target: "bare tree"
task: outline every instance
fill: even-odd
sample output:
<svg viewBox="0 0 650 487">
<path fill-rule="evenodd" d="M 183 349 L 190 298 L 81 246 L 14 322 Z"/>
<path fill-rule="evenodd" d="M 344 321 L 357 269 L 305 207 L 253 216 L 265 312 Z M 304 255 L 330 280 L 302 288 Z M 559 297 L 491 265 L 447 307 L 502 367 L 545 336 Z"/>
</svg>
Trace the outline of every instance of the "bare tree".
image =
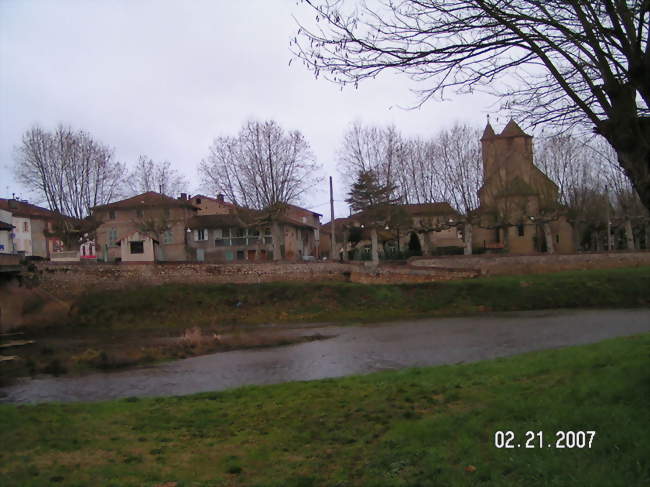
<svg viewBox="0 0 650 487">
<path fill-rule="evenodd" d="M 199 170 L 204 186 L 214 193 L 223 193 L 235 204 L 256 209 L 266 209 L 278 204 L 294 203 L 299 201 L 303 194 L 321 180 L 317 172 L 321 167 L 315 163 L 313 154 L 308 143 L 299 131 L 286 132 L 273 120 L 261 122 L 253 120 L 245 124 L 236 136 L 221 136 L 216 138 L 211 146 L 209 156 L 201 162 Z"/>
<path fill-rule="evenodd" d="M 236 136 L 221 136 L 216 138 L 211 146 L 209 156 L 201 162 L 199 169 L 203 184 L 209 191 L 226 195 L 235 205 L 261 210 L 271 224 L 274 244 L 274 260 L 281 259 L 280 244 L 282 236 L 277 219 L 285 210 L 286 204 L 299 202 L 303 194 L 322 179 L 318 172 L 320 168 L 304 136 L 298 130 L 287 132 L 281 128 L 277 122 L 271 120 L 263 122 L 249 120 Z"/>
<path fill-rule="evenodd" d="M 647 233 L 647 226 L 650 222 L 648 210 L 641 204 L 638 194 L 634 191 L 631 182 L 616 163 L 616 154 L 612 149 L 601 137 L 590 142 L 588 147 L 592 155 L 597 161 L 603 178 L 606 185 L 608 202 L 613 208 L 611 219 L 617 226 L 621 226 L 625 237 L 625 249 L 634 250 L 638 247 L 639 238 L 635 238 L 635 228 L 645 228 Z"/>
<path fill-rule="evenodd" d="M 17 179 L 40 200 L 45 202 L 51 210 L 81 219 L 88 215 L 92 207 L 109 202 L 119 195 L 125 166 L 113 160 L 113 150 L 93 139 L 91 135 L 83 131 L 75 131 L 60 124 L 54 132 L 49 132 L 36 125 L 23 134 L 22 140 L 16 151 L 14 168 Z"/>
<path fill-rule="evenodd" d="M 389 187 L 397 187 L 402 171 L 402 161 L 404 142 L 395 125 L 383 126 L 364 125 L 357 121 L 352 124 L 344 134 L 343 141 L 338 153 L 338 160 L 339 170 L 346 176 L 349 181 L 353 181 L 360 172 L 372 171 L 378 180 L 379 184 Z"/>
<path fill-rule="evenodd" d="M 484 90 L 502 98 L 505 106 L 532 125 L 549 124 L 563 127 L 579 125 L 588 126 L 604 137 L 616 151 L 618 163 L 629 178 L 646 208 L 650 208 L 650 44 L 648 40 L 650 4 L 647 0 L 401 0 L 360 3 L 337 0 L 303 0 L 315 13 L 315 23 L 302 22 L 297 35 L 291 42 L 292 51 L 318 76 L 322 73 L 334 82 L 355 85 L 386 70 L 396 70 L 428 85 L 419 91 L 421 103 L 435 96 L 442 98 L 448 89 L 462 93 Z"/>
<path fill-rule="evenodd" d="M 137 162 L 127 178 L 127 183 L 132 195 L 153 191 L 172 197 L 182 192 L 187 191 L 188 183 L 186 178 L 171 167 L 171 163 L 167 161 L 156 162 L 145 155 L 140 155 Z"/>
</svg>

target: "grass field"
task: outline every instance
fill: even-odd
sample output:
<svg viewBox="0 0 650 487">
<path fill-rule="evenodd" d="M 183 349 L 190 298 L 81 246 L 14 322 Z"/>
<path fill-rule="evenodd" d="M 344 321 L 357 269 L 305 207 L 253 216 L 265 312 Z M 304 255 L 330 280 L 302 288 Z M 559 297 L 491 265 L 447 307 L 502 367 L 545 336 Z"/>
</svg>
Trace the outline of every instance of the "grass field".
<svg viewBox="0 0 650 487">
<path fill-rule="evenodd" d="M 592 345 L 540 352 L 472 364 L 384 372 L 340 379 L 247 388 L 182 397 L 123 400 L 91 404 L 0 405 L 0 485 L 24 487 L 50 485 L 81 486 L 355 486 L 638 486 L 650 484 L 650 367 L 650 334 L 611 340 Z M 544 443 L 555 443 L 557 431 L 591 431 L 597 432 L 590 448 L 530 448 L 497 449 L 494 444 L 495 431 L 512 431 L 523 447 L 526 431 L 544 432 Z"/>
<path fill-rule="evenodd" d="M 201 354 L 226 349 L 276 345 L 295 341 L 289 336 L 266 336 L 254 326 L 264 323 L 290 324 L 312 322 L 334 322 L 342 324 L 498 311 L 577 307 L 632 307 L 650 305 L 650 267 L 640 268 L 580 271 L 524 276 L 508 276 L 423 284 L 377 285 L 342 283 L 274 283 L 237 285 L 173 284 L 92 293 L 81 297 L 72 306 L 70 314 L 44 322 L 49 326 L 29 328 L 27 338 L 36 340 L 35 344 L 19 349 L 22 360 L 3 365 L 4 380 L 41 373 L 59 374 L 120 368 Z M 214 334 L 231 333 L 230 342 L 212 340 Z M 29 308 L 40 309 L 36 301 Z M 180 337 L 196 337 L 190 341 Z"/>
</svg>

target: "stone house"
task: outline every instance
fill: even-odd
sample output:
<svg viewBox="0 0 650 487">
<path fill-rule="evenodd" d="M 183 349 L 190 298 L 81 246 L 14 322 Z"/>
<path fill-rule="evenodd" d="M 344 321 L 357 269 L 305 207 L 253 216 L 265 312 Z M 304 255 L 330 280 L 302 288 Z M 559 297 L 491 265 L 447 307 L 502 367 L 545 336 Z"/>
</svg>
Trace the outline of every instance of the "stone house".
<svg viewBox="0 0 650 487">
<path fill-rule="evenodd" d="M 318 253 L 320 222 L 320 214 L 292 205 L 287 205 L 281 215 L 272 222 L 263 212 L 237 207 L 219 197 L 215 199 L 198 196 L 199 203 L 196 196 L 191 198 L 193 203 L 204 205 L 203 214 L 198 214 L 188 222 L 189 234 L 188 245 L 192 260 L 211 262 L 252 261 L 273 260 L 276 241 L 281 259 L 290 261 L 318 259 Z"/>
<path fill-rule="evenodd" d="M 15 199 L 6 199 L 0 198 L 0 209 L 3 213 L 2 221 L 14 227 L 8 235 L 13 251 L 22 253 L 26 256 L 35 256 L 43 258 L 49 258 L 53 252 L 63 249 L 63 242 L 54 234 L 56 223 L 63 218 L 60 214 L 45 208 Z"/>
<path fill-rule="evenodd" d="M 462 248 L 463 244 L 462 239 L 457 229 L 461 216 L 446 202 L 433 203 L 392 205 L 391 210 L 392 216 L 387 216 L 385 221 L 377 229 L 380 254 L 398 251 L 403 252 L 408 251 L 414 240 L 424 256 L 443 248 Z M 346 248 L 348 252 L 354 252 L 357 257 L 365 253 L 370 254 L 371 240 L 369 227 L 363 211 L 346 218 L 337 218 L 335 222 L 337 255 L 342 254 L 342 249 Z M 329 255 L 331 240 L 331 223 L 323 225 L 321 245 L 321 255 Z"/>
<path fill-rule="evenodd" d="M 97 224 L 96 235 L 96 250 L 98 259 L 106 262 L 124 259 L 126 254 L 126 261 L 182 261 L 189 260 L 187 251 L 188 221 L 197 214 L 197 208 L 183 195 L 177 199 L 155 192 L 147 192 L 130 198 L 112 203 L 98 206 L 92 209 L 92 216 Z M 129 252 L 132 246 L 136 253 Z M 139 252 L 141 245 L 143 252 Z"/>
<path fill-rule="evenodd" d="M 500 134 L 496 134 L 488 121 L 482 137 L 483 184 L 478 193 L 480 204 L 479 208 L 466 217 L 472 227 L 472 246 L 476 249 L 496 250 L 502 249 L 510 253 L 523 254 L 544 251 L 567 253 L 574 252 L 573 230 L 565 215 L 565 211 L 558 202 L 558 186 L 533 164 L 533 137 L 525 133 L 512 119 Z"/>
</svg>

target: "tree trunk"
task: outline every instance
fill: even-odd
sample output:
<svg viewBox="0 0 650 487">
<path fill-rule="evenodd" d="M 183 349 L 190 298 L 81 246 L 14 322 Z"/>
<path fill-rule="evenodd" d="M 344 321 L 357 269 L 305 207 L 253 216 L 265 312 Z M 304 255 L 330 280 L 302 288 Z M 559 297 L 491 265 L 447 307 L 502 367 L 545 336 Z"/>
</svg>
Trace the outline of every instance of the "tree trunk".
<svg viewBox="0 0 650 487">
<path fill-rule="evenodd" d="M 635 250 L 634 238 L 632 225 L 631 220 L 627 219 L 624 226 L 625 230 L 627 245 L 627 249 L 630 250 Z"/>
<path fill-rule="evenodd" d="M 554 246 L 553 237 L 549 223 L 544 223 L 543 228 L 545 239 L 547 249 L 547 253 L 552 254 L 554 253 Z"/>
<path fill-rule="evenodd" d="M 374 226 L 371 230 L 371 247 L 372 261 L 374 265 L 378 265 L 379 261 L 378 250 L 378 238 L 377 231 L 375 227 Z"/>
<path fill-rule="evenodd" d="M 431 254 L 430 249 L 430 243 L 428 237 L 428 232 L 423 232 L 425 233 L 417 233 L 418 238 L 420 242 L 421 251 L 423 256 L 428 256 Z"/>
<path fill-rule="evenodd" d="M 471 223 L 467 222 L 465 223 L 464 232 L 465 246 L 464 250 L 464 254 L 467 255 L 472 255 L 472 227 Z"/>
<path fill-rule="evenodd" d="M 612 113 L 609 118 L 598 123 L 595 131 L 606 138 L 615 151 L 618 159 L 618 163 L 630 180 L 642 203 L 650 212 L 650 117 L 639 115 L 637 111 L 637 95 L 631 85 L 620 90 L 612 100 Z"/>
<path fill-rule="evenodd" d="M 272 226 L 273 253 L 273 260 L 278 261 L 282 260 L 281 250 L 282 240 L 282 232 L 279 223 L 273 221 Z"/>
</svg>

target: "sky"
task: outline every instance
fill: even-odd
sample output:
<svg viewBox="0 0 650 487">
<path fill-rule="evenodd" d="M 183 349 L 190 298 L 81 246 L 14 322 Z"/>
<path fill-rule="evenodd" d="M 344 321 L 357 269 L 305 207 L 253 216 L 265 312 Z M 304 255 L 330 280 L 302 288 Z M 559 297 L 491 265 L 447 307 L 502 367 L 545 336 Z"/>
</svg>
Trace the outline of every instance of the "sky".
<svg viewBox="0 0 650 487">
<path fill-rule="evenodd" d="M 406 136 L 428 136 L 460 120 L 482 128 L 489 113 L 496 130 L 506 124 L 493 99 L 481 94 L 452 96 L 444 102 L 430 101 L 418 109 L 405 109 L 418 103 L 412 90 L 425 87 L 398 73 L 386 73 L 375 79 L 361 83 L 357 89 L 340 87 L 312 73 L 290 54 L 289 42 L 299 28 L 294 17 L 307 20 L 313 17 L 309 9 L 295 0 L 198 1 L 92 0 L 0 0 L 0 198 L 15 195 L 37 202 L 13 177 L 14 150 L 24 132 L 35 124 L 52 131 L 59 123 L 89 132 L 93 137 L 114 149 L 116 159 L 132 166 L 142 153 L 156 160 L 167 160 L 190 181 L 190 193 L 200 193 L 199 166 L 215 136 L 236 134 L 246 121 L 275 119 L 284 129 L 302 131 L 322 168 L 323 183 L 305 195 L 301 205 L 325 215 L 322 221 L 329 221 L 328 175 L 334 178 L 336 217 L 346 216 L 349 211 L 344 201 L 349 183 L 338 173 L 336 155 L 346 129 L 355 121 L 371 124 L 394 124 Z"/>
</svg>

